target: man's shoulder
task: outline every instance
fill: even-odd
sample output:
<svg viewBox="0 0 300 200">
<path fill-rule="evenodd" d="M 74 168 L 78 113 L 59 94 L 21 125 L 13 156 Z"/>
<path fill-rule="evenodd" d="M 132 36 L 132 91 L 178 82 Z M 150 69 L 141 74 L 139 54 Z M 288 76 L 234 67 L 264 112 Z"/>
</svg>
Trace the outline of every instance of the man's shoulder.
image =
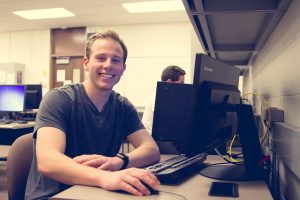
<svg viewBox="0 0 300 200">
<path fill-rule="evenodd" d="M 114 100 L 115 101 L 119 104 L 121 104 L 131 106 L 132 104 L 128 99 L 127 97 L 123 96 L 117 92 L 116 91 L 112 91 L 112 97 Z"/>
<path fill-rule="evenodd" d="M 112 89 L 111 96 L 114 100 L 115 100 L 119 102 L 122 102 L 126 100 L 124 99 L 128 99 L 127 98 L 123 96 L 119 93 L 113 90 Z"/>
<path fill-rule="evenodd" d="M 83 84 L 67 84 L 69 85 L 60 86 L 62 87 L 57 87 L 51 90 L 48 95 L 61 96 L 66 96 L 72 99 L 74 99 L 75 93 L 79 92 L 81 91 L 83 86 L 81 85 Z"/>
</svg>

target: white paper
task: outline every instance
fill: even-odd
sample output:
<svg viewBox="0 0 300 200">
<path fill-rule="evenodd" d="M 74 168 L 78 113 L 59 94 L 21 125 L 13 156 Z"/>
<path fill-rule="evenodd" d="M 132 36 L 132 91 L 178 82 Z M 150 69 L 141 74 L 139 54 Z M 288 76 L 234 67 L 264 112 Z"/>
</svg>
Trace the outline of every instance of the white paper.
<svg viewBox="0 0 300 200">
<path fill-rule="evenodd" d="M 65 80 L 65 70 L 57 70 L 57 82 L 64 82 Z"/>
<path fill-rule="evenodd" d="M 80 69 L 73 69 L 73 83 L 80 83 Z"/>
</svg>

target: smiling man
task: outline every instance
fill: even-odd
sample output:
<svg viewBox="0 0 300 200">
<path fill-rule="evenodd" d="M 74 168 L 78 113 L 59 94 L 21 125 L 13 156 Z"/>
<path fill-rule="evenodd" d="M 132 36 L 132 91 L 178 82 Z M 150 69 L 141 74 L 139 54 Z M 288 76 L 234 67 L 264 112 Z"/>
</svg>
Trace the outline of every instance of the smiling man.
<svg viewBox="0 0 300 200">
<path fill-rule="evenodd" d="M 34 151 L 32 164 L 27 183 L 25 199 L 45 199 L 65 189 L 71 185 L 77 184 L 101 187 L 108 190 L 123 190 L 134 195 L 146 195 L 151 194 L 144 184 L 157 189 L 160 183 L 155 176 L 146 170 L 135 168 L 151 164 L 159 160 L 159 151 L 157 146 L 142 124 L 134 107 L 128 100 L 111 89 L 118 83 L 126 68 L 127 49 L 124 43 L 114 31 L 106 31 L 91 36 L 88 40 L 86 46 L 86 55 L 83 60 L 84 69 L 88 72 L 88 80 L 83 84 L 73 84 L 53 89 L 43 98 L 36 121 L 34 131 Z M 136 148 L 126 155 L 118 154 L 121 144 L 125 138 Z"/>
</svg>

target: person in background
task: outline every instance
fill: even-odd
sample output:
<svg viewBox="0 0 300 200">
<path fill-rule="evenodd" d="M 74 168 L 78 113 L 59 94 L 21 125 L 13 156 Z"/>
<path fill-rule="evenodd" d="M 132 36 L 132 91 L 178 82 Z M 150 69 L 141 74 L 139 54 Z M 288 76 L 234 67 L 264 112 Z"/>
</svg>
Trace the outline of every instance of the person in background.
<svg viewBox="0 0 300 200">
<path fill-rule="evenodd" d="M 149 195 L 150 191 L 146 188 L 146 184 L 157 190 L 160 184 L 157 178 L 149 171 L 139 168 L 159 161 L 160 157 L 158 147 L 141 122 L 135 109 L 128 99 L 113 91 L 114 85 L 118 83 L 126 68 L 127 49 L 124 43 L 114 31 L 105 31 L 92 35 L 88 40 L 86 46 L 86 54 L 83 60 L 83 66 L 88 75 L 88 79 L 83 83 L 68 85 L 54 89 L 47 93 L 43 99 L 36 119 L 34 131 L 34 153 L 30 171 L 27 182 L 25 199 L 46 199 L 73 185 L 83 185 L 100 187 L 107 190 L 122 190 L 134 195 Z M 118 153 L 122 142 L 125 138 L 136 148 L 126 155 Z"/>
<path fill-rule="evenodd" d="M 166 67 L 163 71 L 161 77 L 161 81 L 176 83 L 184 83 L 185 81 L 185 76 L 186 72 L 181 68 L 177 66 L 173 65 Z M 152 134 L 152 129 L 154 112 L 155 100 L 155 95 L 152 95 L 149 100 L 147 106 L 146 104 L 145 109 L 142 118 L 142 122 L 149 133 Z"/>
</svg>

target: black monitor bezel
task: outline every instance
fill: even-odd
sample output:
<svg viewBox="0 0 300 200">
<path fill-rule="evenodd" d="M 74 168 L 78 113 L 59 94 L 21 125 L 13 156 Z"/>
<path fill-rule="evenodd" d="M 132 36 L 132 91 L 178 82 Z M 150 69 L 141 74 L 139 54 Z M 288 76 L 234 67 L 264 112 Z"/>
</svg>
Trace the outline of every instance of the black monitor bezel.
<svg viewBox="0 0 300 200">
<path fill-rule="evenodd" d="M 42 99 L 42 84 L 28 84 L 24 85 L 26 86 L 26 95 L 25 99 L 24 110 L 29 110 L 38 109 L 41 101 Z M 29 108 L 28 103 L 28 99 L 29 97 L 27 95 L 28 91 L 29 91 L 32 90 L 37 91 L 38 95 L 39 102 L 38 105 L 34 106 L 30 106 Z"/>
</svg>

